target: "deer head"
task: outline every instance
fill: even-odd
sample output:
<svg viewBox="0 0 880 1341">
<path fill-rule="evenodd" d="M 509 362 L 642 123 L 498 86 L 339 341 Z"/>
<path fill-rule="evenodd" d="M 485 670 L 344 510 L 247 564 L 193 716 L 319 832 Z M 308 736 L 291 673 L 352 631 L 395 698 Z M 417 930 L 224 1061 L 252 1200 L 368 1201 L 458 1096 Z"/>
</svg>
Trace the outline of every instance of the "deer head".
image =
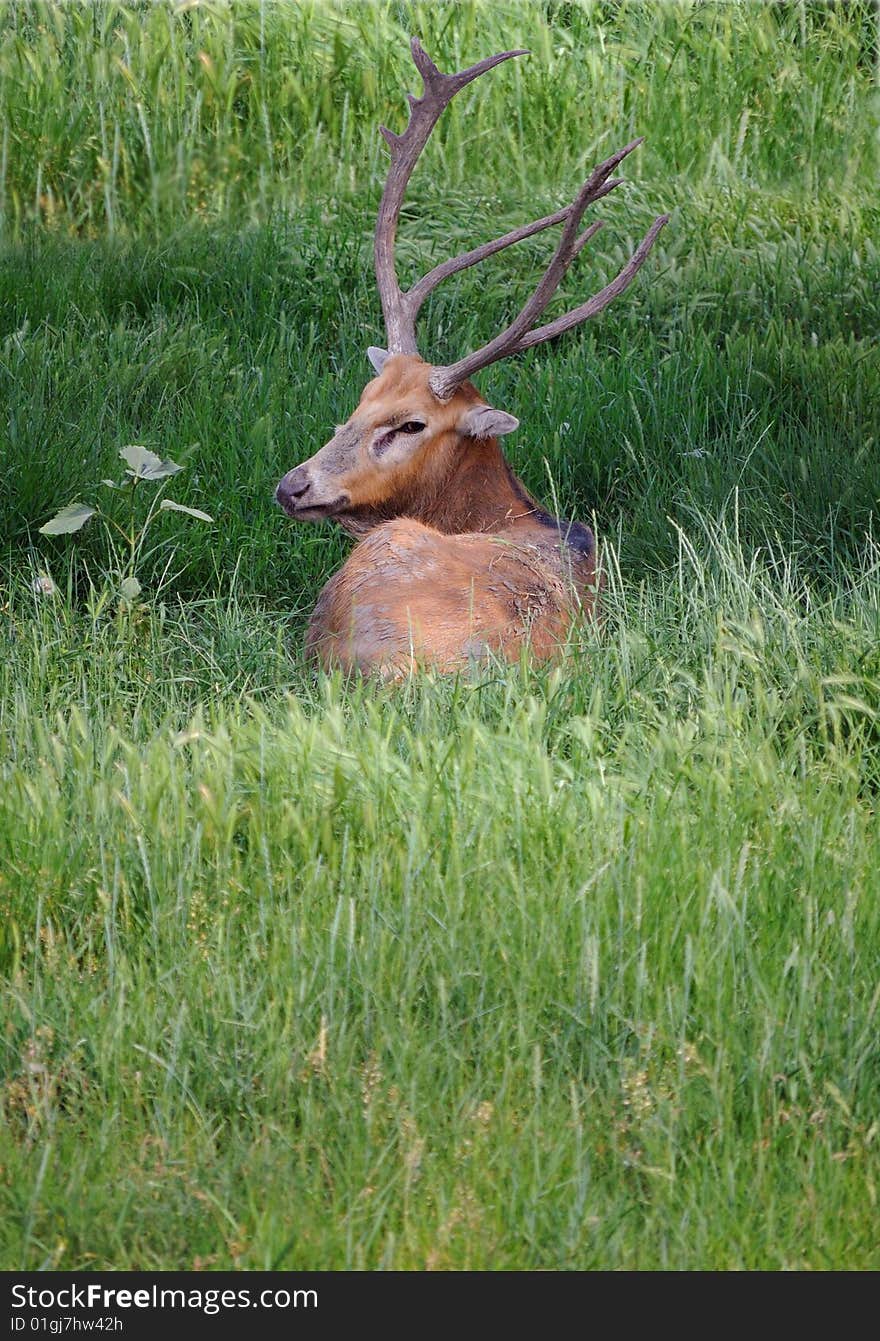
<svg viewBox="0 0 880 1341">
<path fill-rule="evenodd" d="M 435 370 L 416 355 L 394 354 L 374 348 L 368 352 L 379 375 L 367 384 L 355 413 L 314 456 L 288 473 L 277 486 L 276 498 L 290 516 L 304 521 L 335 517 L 352 532 L 366 529 L 365 522 L 405 515 L 420 515 L 448 478 L 464 441 L 473 443 L 513 432 L 519 420 L 486 404 L 469 383 L 462 384 L 449 399 L 440 401 L 429 385 Z"/>
<path fill-rule="evenodd" d="M 355 413 L 314 456 L 286 474 L 277 487 L 276 498 L 289 515 L 303 521 L 334 517 L 350 530 L 361 531 L 379 519 L 423 512 L 415 503 L 443 487 L 460 446 L 495 440 L 519 426 L 516 418 L 486 404 L 469 381 L 474 374 L 507 356 L 554 338 L 598 314 L 632 282 L 669 216 L 658 216 L 621 272 L 587 301 L 545 325 L 536 325 L 571 264 L 603 224 L 598 220 L 580 229 L 586 209 L 622 183 L 611 173 L 643 140 L 635 139 L 595 168 L 570 205 L 436 266 L 405 292 L 400 288 L 395 265 L 396 231 L 405 191 L 416 163 L 440 115 L 458 91 L 501 62 L 528 53 L 519 49 L 494 55 L 457 74 L 442 74 L 414 38 L 410 49 L 424 86 L 421 98 L 408 94 L 410 120 L 402 135 L 380 128 L 389 146 L 391 162 L 378 213 L 374 247 L 375 270 L 388 340 L 388 350 L 371 347 L 367 353 L 378 376 L 367 385 Z M 415 331 L 416 318 L 426 298 L 443 279 L 474 265 L 505 248 L 560 223 L 563 227 L 558 245 L 531 297 L 508 327 L 488 343 L 449 366 L 434 366 L 419 357 Z"/>
</svg>

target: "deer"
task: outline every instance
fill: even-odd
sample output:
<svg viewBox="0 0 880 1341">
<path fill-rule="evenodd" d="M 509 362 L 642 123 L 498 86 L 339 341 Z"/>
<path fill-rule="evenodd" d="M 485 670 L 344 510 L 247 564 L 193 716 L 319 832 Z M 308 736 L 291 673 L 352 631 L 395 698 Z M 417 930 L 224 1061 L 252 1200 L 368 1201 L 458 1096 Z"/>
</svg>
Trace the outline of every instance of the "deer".
<svg viewBox="0 0 880 1341">
<path fill-rule="evenodd" d="M 493 55 L 457 73 L 442 73 L 415 37 L 410 50 L 424 87 L 420 98 L 408 93 L 409 119 L 401 135 L 380 126 L 391 155 L 375 227 L 374 264 L 388 347 L 366 350 L 375 375 L 367 384 L 354 413 L 318 452 L 283 475 L 274 495 L 287 516 L 305 523 L 331 518 L 358 541 L 346 561 L 321 590 L 308 625 L 305 653 L 322 667 L 398 680 L 421 668 L 453 673 L 495 658 L 510 665 L 525 655 L 538 662 L 558 658 L 581 619 L 596 620 L 601 576 L 594 533 L 584 523 L 554 517 L 531 496 L 510 466 L 498 442 L 520 426 L 517 417 L 486 402 L 469 379 L 498 361 L 553 339 L 595 317 L 630 285 L 670 216 L 659 215 L 618 275 L 582 304 L 544 324 L 537 324 L 570 266 L 602 226 L 601 219 L 580 228 L 587 209 L 621 184 L 614 169 L 644 141 L 639 136 L 595 167 L 568 206 L 440 263 L 403 291 L 396 272 L 395 243 L 401 207 L 413 169 L 444 109 L 460 90 L 501 63 L 530 53 L 517 49 Z M 562 224 L 558 244 L 531 296 L 511 323 L 483 346 L 448 365 L 434 365 L 419 356 L 415 322 L 425 300 L 440 282 L 540 232 Z"/>
</svg>

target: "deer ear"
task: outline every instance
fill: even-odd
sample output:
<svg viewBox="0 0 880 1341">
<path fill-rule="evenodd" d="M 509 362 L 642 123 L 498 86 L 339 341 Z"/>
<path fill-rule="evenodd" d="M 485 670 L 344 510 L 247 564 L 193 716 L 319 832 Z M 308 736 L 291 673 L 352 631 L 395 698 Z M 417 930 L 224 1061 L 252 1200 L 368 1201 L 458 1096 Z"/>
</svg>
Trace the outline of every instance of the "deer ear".
<svg viewBox="0 0 880 1341">
<path fill-rule="evenodd" d="M 390 351 L 374 346 L 367 347 L 367 356 L 374 370 L 377 374 L 381 372 L 390 355 Z"/>
<path fill-rule="evenodd" d="M 468 410 L 458 425 L 458 430 L 462 435 L 481 439 L 506 435 L 517 429 L 520 421 L 510 414 L 487 405 L 479 405 Z"/>
</svg>

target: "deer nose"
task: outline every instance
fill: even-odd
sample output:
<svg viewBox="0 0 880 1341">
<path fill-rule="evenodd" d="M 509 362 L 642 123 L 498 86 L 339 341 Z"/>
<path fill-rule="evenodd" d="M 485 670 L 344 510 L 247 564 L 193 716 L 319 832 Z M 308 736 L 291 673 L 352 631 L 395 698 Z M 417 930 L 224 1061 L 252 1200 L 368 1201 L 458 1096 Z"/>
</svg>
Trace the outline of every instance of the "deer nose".
<svg viewBox="0 0 880 1341">
<path fill-rule="evenodd" d="M 306 467 L 299 466 L 287 473 L 279 483 L 275 492 L 275 496 L 278 503 L 287 510 L 293 506 L 295 501 L 303 496 L 311 486 L 311 481 Z"/>
</svg>

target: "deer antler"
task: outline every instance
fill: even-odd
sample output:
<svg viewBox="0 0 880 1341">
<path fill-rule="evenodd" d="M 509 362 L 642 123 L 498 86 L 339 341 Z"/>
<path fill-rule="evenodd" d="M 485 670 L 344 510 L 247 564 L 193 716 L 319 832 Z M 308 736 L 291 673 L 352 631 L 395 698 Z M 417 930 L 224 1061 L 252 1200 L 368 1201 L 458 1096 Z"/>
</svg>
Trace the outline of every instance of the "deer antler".
<svg viewBox="0 0 880 1341">
<path fill-rule="evenodd" d="M 391 164 L 379 208 L 374 245 L 375 271 L 391 353 L 416 353 L 415 320 L 419 307 L 437 279 L 413 301 L 413 291 L 402 293 L 396 274 L 394 251 L 397 225 L 405 191 L 416 163 L 433 129 L 444 110 L 456 93 L 488 70 L 510 58 L 529 53 L 523 50 L 508 51 L 488 58 L 456 74 L 443 74 L 430 59 L 417 38 L 411 40 L 411 53 L 424 85 L 422 97 L 406 94 L 411 109 L 409 122 L 403 134 L 397 135 L 383 126 L 379 129 L 391 149 Z"/>
<path fill-rule="evenodd" d="M 639 137 L 595 169 L 566 213 L 566 222 L 557 249 L 532 295 L 513 322 L 489 343 L 450 366 L 436 369 L 430 380 L 431 389 L 440 400 L 448 400 L 458 387 L 477 372 L 504 357 L 550 339 L 596 315 L 627 287 L 645 260 L 659 233 L 668 221 L 668 214 L 658 217 L 628 262 L 612 281 L 586 302 L 558 319 L 536 329 L 531 329 L 549 303 L 571 263 L 587 243 L 603 225 L 601 220 L 594 222 L 579 234 L 578 229 L 586 208 L 619 182 L 614 179 L 609 186 L 608 177 L 620 161 L 643 142 Z"/>
<path fill-rule="evenodd" d="M 441 74 L 415 37 L 411 43 L 412 56 L 425 84 L 421 99 L 407 94 L 411 110 L 409 123 L 401 136 L 380 128 L 391 149 L 391 165 L 380 205 L 374 245 L 376 275 L 391 353 L 418 353 L 414 323 L 425 298 L 444 279 L 479 262 L 513 244 L 560 223 L 565 224 L 557 249 L 532 295 L 514 321 L 505 330 L 486 345 L 452 365 L 435 369 L 429 382 L 439 400 L 448 400 L 462 383 L 478 371 L 508 355 L 543 342 L 595 316 L 624 291 L 639 270 L 669 216 L 658 216 L 635 252 L 614 280 L 583 304 L 546 325 L 532 329 L 534 323 L 545 310 L 573 260 L 603 224 L 599 220 L 578 232 L 585 210 L 622 183 L 610 175 L 620 162 L 644 141 L 638 137 L 594 169 L 571 205 L 438 265 L 404 293 L 398 286 L 394 257 L 396 229 L 405 190 L 416 162 L 443 110 L 459 90 L 502 61 L 528 53 L 520 49 L 492 56 L 457 74 Z"/>
</svg>

